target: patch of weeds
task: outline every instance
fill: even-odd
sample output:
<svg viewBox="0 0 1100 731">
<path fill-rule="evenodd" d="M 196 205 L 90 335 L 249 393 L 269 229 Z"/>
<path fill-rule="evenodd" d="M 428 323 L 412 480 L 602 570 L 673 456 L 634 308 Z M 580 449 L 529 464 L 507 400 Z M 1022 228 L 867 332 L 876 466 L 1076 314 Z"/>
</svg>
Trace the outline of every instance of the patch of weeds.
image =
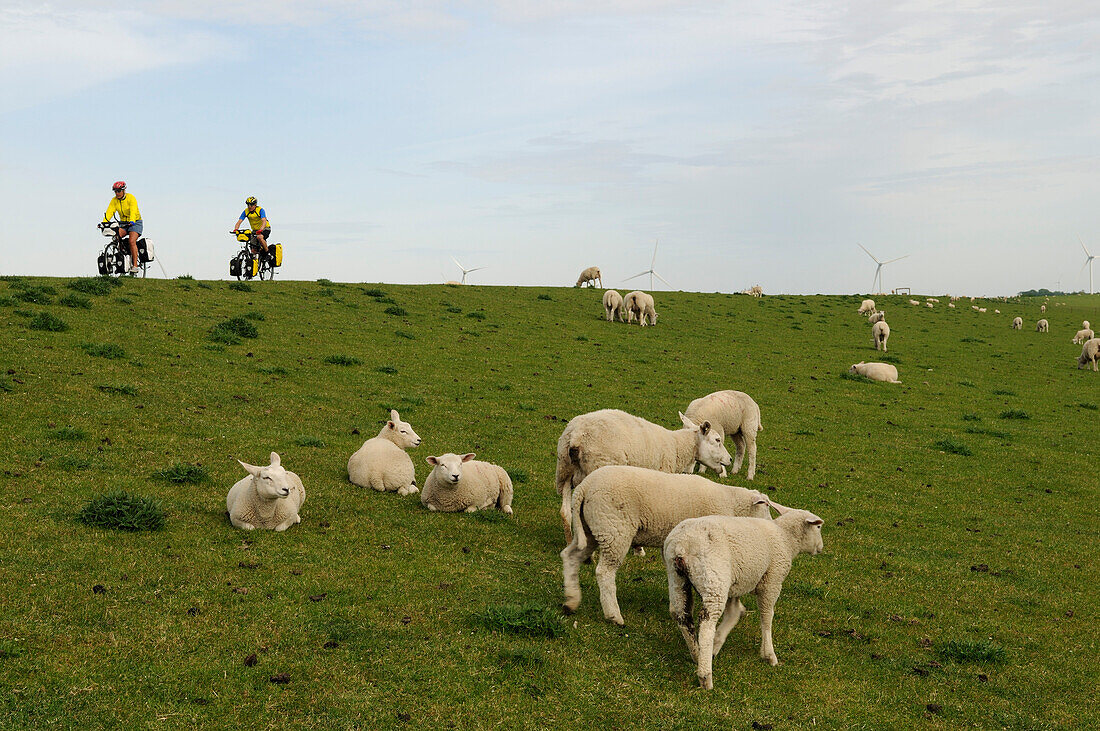
<svg viewBox="0 0 1100 731">
<path fill-rule="evenodd" d="M 375 368 L 375 371 L 385 374 L 396 374 L 398 371 L 396 367 L 386 365 L 384 366 L 379 366 Z"/>
<path fill-rule="evenodd" d="M 472 517 L 480 523 L 495 524 L 507 523 L 511 520 L 508 515 L 498 510 L 493 509 L 477 510 Z"/>
<path fill-rule="evenodd" d="M 76 309 L 91 309 L 92 305 L 91 301 L 87 298 L 73 294 L 72 294 L 61 297 L 58 301 L 60 305 Z"/>
<path fill-rule="evenodd" d="M 79 278 L 67 284 L 67 287 L 79 293 L 97 296 L 105 296 L 113 292 L 117 287 L 121 286 L 121 282 L 114 278 L 103 276 L 91 278 Z"/>
<path fill-rule="evenodd" d="M 118 303 L 127 305 L 132 304 L 133 300 L 127 297 L 117 297 L 114 301 Z"/>
<path fill-rule="evenodd" d="M 484 313 L 477 311 L 467 313 L 466 317 L 480 321 L 486 320 L 486 316 Z"/>
<path fill-rule="evenodd" d="M 327 356 L 323 360 L 323 362 L 334 365 L 347 366 L 354 366 L 361 365 L 362 361 L 357 358 L 349 356 L 336 354 Z"/>
<path fill-rule="evenodd" d="M 104 528 L 129 531 L 160 530 L 165 525 L 165 513 L 159 502 L 151 498 L 133 495 L 122 490 L 95 497 L 87 503 L 78 515 L 80 521 L 89 525 Z"/>
<path fill-rule="evenodd" d="M 977 338 L 969 337 L 965 337 L 959 340 L 962 343 L 968 343 L 985 344 L 986 341 Z"/>
<path fill-rule="evenodd" d="M 463 310 L 459 307 L 454 306 L 450 306 L 446 308 L 446 312 L 457 314 L 461 313 Z"/>
<path fill-rule="evenodd" d="M 13 314 L 20 316 L 20 317 L 29 318 L 33 317 L 35 313 L 28 311 L 20 309 L 15 309 L 17 310 L 13 310 Z"/>
<path fill-rule="evenodd" d="M 565 633 L 564 619 L 556 610 L 545 606 L 532 604 L 490 607 L 474 615 L 475 622 L 488 630 L 534 637 L 557 638 Z"/>
<path fill-rule="evenodd" d="M 262 313 L 257 311 L 252 311 L 245 313 L 242 317 L 248 320 L 257 321 L 264 321 L 266 316 Z"/>
<path fill-rule="evenodd" d="M 371 288 L 367 289 L 363 289 L 361 290 L 363 294 L 369 297 L 381 298 L 387 296 L 387 293 L 383 290 L 376 288 Z"/>
<path fill-rule="evenodd" d="M 177 463 L 171 466 L 153 473 L 151 476 L 156 479 L 176 484 L 202 484 L 210 481 L 210 477 L 206 468 L 198 464 Z"/>
<path fill-rule="evenodd" d="M 111 343 L 85 343 L 80 346 L 88 356 L 111 359 L 121 359 L 125 357 L 125 352 L 121 346 Z"/>
<path fill-rule="evenodd" d="M 48 312 L 42 311 L 34 316 L 28 324 L 31 330 L 36 330 L 54 332 L 63 332 L 69 330 L 70 326 L 62 319 Z"/>
<path fill-rule="evenodd" d="M 582 335 L 578 335 L 575 339 L 577 341 L 583 342 L 587 342 L 589 340 L 586 336 Z"/>
<path fill-rule="evenodd" d="M 14 641 L 5 639 L 0 641 L 0 660 L 17 658 L 23 655 L 25 651 L 23 647 Z"/>
<path fill-rule="evenodd" d="M 0 307 L 11 307 L 15 306 L 15 300 L 10 297 L 0 297 Z"/>
<path fill-rule="evenodd" d="M 318 293 L 320 296 L 327 297 L 334 297 L 336 293 L 334 289 L 326 287 L 319 290 Z"/>
<path fill-rule="evenodd" d="M 56 295 L 56 289 L 49 286 L 29 286 L 15 293 L 15 299 L 26 303 L 44 305 L 52 304 L 52 295 Z"/>
<path fill-rule="evenodd" d="M 963 443 L 948 437 L 935 442 L 932 446 L 936 449 L 951 454 L 955 454 L 963 456 L 971 456 L 972 452 L 968 446 Z"/>
<path fill-rule="evenodd" d="M 189 274 L 184 274 L 176 277 L 176 279 L 181 280 L 194 280 L 193 276 Z"/>
<path fill-rule="evenodd" d="M 967 421 L 980 421 L 982 420 L 980 416 L 976 414 L 970 413 L 964 413 L 962 416 L 962 420 Z"/>
<path fill-rule="evenodd" d="M 9 375 L 0 375 L 0 393 L 5 393 L 15 391 L 15 386 Z"/>
<path fill-rule="evenodd" d="M 210 290 L 213 289 L 212 285 L 200 280 L 197 280 L 193 283 L 199 288 Z"/>
<path fill-rule="evenodd" d="M 391 297 L 385 296 L 381 297 L 375 297 L 374 302 L 382 304 L 396 304 L 396 300 Z"/>
<path fill-rule="evenodd" d="M 239 344 L 243 341 L 231 332 L 225 330 L 215 329 L 208 334 L 208 339 L 215 343 L 223 345 L 235 345 Z"/>
<path fill-rule="evenodd" d="M 322 448 L 326 446 L 325 442 L 318 438 L 307 436 L 298 436 L 294 443 L 299 446 L 306 447 Z"/>
<path fill-rule="evenodd" d="M 397 330 L 394 334 L 398 337 L 411 340 L 415 340 L 417 338 L 413 334 L 403 331 Z"/>
<path fill-rule="evenodd" d="M 1099 408 L 1096 404 L 1087 402 L 1081 402 L 1076 405 L 1081 408 L 1095 411 Z"/>
<path fill-rule="evenodd" d="M 840 374 L 840 378 L 848 380 L 866 383 L 874 383 L 873 380 L 861 374 L 856 373 L 852 373 L 845 371 Z"/>
<path fill-rule="evenodd" d="M 894 364 L 901 364 L 902 360 L 897 356 L 888 353 L 883 355 L 878 359 L 882 362 L 886 362 Z"/>
<path fill-rule="evenodd" d="M 407 310 L 395 305 L 388 307 L 383 311 L 387 314 L 397 316 L 404 316 L 408 314 Z"/>
<path fill-rule="evenodd" d="M 129 385 L 97 385 L 95 389 L 108 394 L 112 394 L 132 396 L 136 396 L 137 393 L 136 389 Z"/>
<path fill-rule="evenodd" d="M 958 385 L 962 387 L 976 388 L 976 385 L 972 382 L 968 380 L 958 381 Z"/>
<path fill-rule="evenodd" d="M 806 429 L 802 429 L 792 432 L 796 435 L 812 436 L 816 436 L 816 433 L 814 431 Z"/>
<path fill-rule="evenodd" d="M 519 403 L 516 407 L 518 410 L 531 412 L 536 411 L 539 409 L 535 406 L 527 403 Z"/>
<path fill-rule="evenodd" d="M 420 397 L 401 397 L 401 402 L 407 404 L 411 406 L 420 406 L 426 403 L 424 398 Z"/>
<path fill-rule="evenodd" d="M 316 280 L 317 283 L 327 287 L 335 284 L 330 280 L 326 278 L 320 278 Z"/>
<path fill-rule="evenodd" d="M 254 291 L 252 287 L 249 283 L 245 282 L 238 281 L 229 283 L 228 288 L 231 290 L 243 292 L 252 292 Z"/>
<path fill-rule="evenodd" d="M 280 366 L 262 366 L 257 368 L 257 372 L 268 375 L 287 375 L 288 371 L 284 368 Z"/>
<path fill-rule="evenodd" d="M 90 468 L 91 465 L 89 461 L 83 458 L 66 455 L 54 460 L 54 466 L 60 469 L 69 470 L 82 470 Z"/>
<path fill-rule="evenodd" d="M 1002 419 L 1008 419 L 1023 420 L 1030 419 L 1030 415 L 1025 411 L 1017 409 L 1011 409 L 1003 412 L 998 416 Z"/>
<path fill-rule="evenodd" d="M 62 441 L 80 441 L 86 438 L 85 432 L 77 428 L 69 426 L 65 426 L 50 431 L 48 434 L 51 438 Z"/>
<path fill-rule="evenodd" d="M 537 296 L 537 300 L 548 301 L 553 301 L 553 299 L 550 295 L 546 294 L 541 294 Z"/>
<path fill-rule="evenodd" d="M 1008 433 L 994 430 L 988 428 L 970 427 L 965 429 L 965 433 L 987 435 L 1002 439 L 1008 439 L 1009 435 Z"/>
<path fill-rule="evenodd" d="M 990 392 L 994 395 L 1017 396 L 1016 392 L 1008 389 L 997 389 Z"/>
<path fill-rule="evenodd" d="M 522 484 L 528 482 L 528 474 L 525 470 L 519 469 L 508 469 L 506 472 L 514 484 Z"/>
<path fill-rule="evenodd" d="M 952 640 L 937 648 L 939 656 L 944 659 L 962 663 L 969 662 L 1002 663 L 1005 659 L 1006 653 L 1003 647 L 989 640 Z"/>
<path fill-rule="evenodd" d="M 220 342 L 228 344 L 236 344 L 240 338 L 257 338 L 259 333 L 255 325 L 244 317 L 235 317 L 221 322 L 214 326 L 209 335 L 209 339 L 215 342 Z"/>
</svg>

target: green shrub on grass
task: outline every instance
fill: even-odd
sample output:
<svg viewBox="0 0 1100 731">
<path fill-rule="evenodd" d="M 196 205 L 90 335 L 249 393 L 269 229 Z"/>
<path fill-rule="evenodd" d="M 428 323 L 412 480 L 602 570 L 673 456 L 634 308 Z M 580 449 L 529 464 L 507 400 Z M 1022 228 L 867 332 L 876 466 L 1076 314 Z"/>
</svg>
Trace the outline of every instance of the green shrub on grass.
<svg viewBox="0 0 1100 731">
<path fill-rule="evenodd" d="M 1003 647 L 989 640 L 952 640 L 938 647 L 938 654 L 944 659 L 962 663 L 969 662 L 1002 663 L 1005 659 L 1006 653 Z"/>
<path fill-rule="evenodd" d="M 122 385 L 97 385 L 96 389 L 107 394 L 118 395 L 136 396 L 137 392 L 135 388 L 129 385 L 124 384 Z"/>
<path fill-rule="evenodd" d="M 387 293 L 383 290 L 375 288 L 369 288 L 361 290 L 363 294 L 369 297 L 382 298 L 387 296 Z"/>
<path fill-rule="evenodd" d="M 387 308 L 383 311 L 387 314 L 397 316 L 404 316 L 408 314 L 406 310 L 398 306 L 394 305 Z"/>
<path fill-rule="evenodd" d="M 55 332 L 64 332 L 71 328 L 65 321 L 49 312 L 41 311 L 34 316 L 28 324 L 30 329 L 42 331 Z"/>
<path fill-rule="evenodd" d="M 221 322 L 215 325 L 211 332 L 219 331 L 226 332 L 241 338 L 246 338 L 253 339 L 259 336 L 258 330 L 254 324 L 244 317 L 238 316 Z"/>
<path fill-rule="evenodd" d="M 91 309 L 92 305 L 91 301 L 87 298 L 78 296 L 79 295 L 72 294 L 61 297 L 58 301 L 58 304 L 75 309 L 79 308 L 84 309 Z"/>
<path fill-rule="evenodd" d="M 971 456 L 972 452 L 966 444 L 947 437 L 935 442 L 932 446 L 937 449 L 951 454 L 955 454 L 963 456 Z"/>
<path fill-rule="evenodd" d="M 5 296 L 6 297 L 0 297 L 0 307 L 14 307 L 16 302 L 13 298 Z"/>
<path fill-rule="evenodd" d="M 302 435 L 304 436 L 298 436 L 295 440 L 295 444 L 299 446 L 322 448 L 326 446 L 325 442 L 318 438 Z"/>
<path fill-rule="evenodd" d="M 177 276 L 178 281 L 179 280 L 194 280 L 193 276 L 189 274 L 184 274 Z"/>
<path fill-rule="evenodd" d="M 484 313 L 477 311 L 467 313 L 466 317 L 480 321 L 486 320 L 486 316 Z"/>
<path fill-rule="evenodd" d="M 533 637 L 557 638 L 565 633 L 564 617 L 555 609 L 535 604 L 490 607 L 474 615 L 475 621 L 481 626 L 489 630 L 510 634 L 515 634 Z"/>
<path fill-rule="evenodd" d="M 1010 419 L 1023 420 L 1030 419 L 1029 414 L 1025 411 L 1017 409 L 1010 410 L 1006 410 L 999 415 L 1001 419 Z"/>
<path fill-rule="evenodd" d="M 44 305 L 52 304 L 52 295 L 56 295 L 56 291 L 53 287 L 47 286 L 30 286 L 18 291 L 15 295 L 15 299 L 26 303 Z"/>
<path fill-rule="evenodd" d="M 375 368 L 376 372 L 387 374 L 396 374 L 398 371 L 396 367 L 390 366 L 379 366 Z"/>
<path fill-rule="evenodd" d="M 252 286 L 246 282 L 237 281 L 229 283 L 228 288 L 231 290 L 243 292 L 252 292 L 253 290 Z"/>
<path fill-rule="evenodd" d="M 97 277 L 93 278 L 80 278 L 68 283 L 67 287 L 79 293 L 100 296 L 104 296 L 110 294 L 116 287 L 121 286 L 120 281 L 109 277 Z"/>
<path fill-rule="evenodd" d="M 316 280 L 317 283 L 327 287 L 333 285 L 332 281 L 326 278 L 320 278 Z"/>
<path fill-rule="evenodd" d="M 133 495 L 122 490 L 95 497 L 87 503 L 78 515 L 80 521 L 89 525 L 104 528 L 129 531 L 160 530 L 165 525 L 165 513 L 159 502 L 151 498 Z"/>
<path fill-rule="evenodd" d="M 151 474 L 153 478 L 177 484 L 202 484 L 210 481 L 210 475 L 204 466 L 194 464 L 177 463 L 169 467 Z"/>
<path fill-rule="evenodd" d="M 251 311 L 244 314 L 243 317 L 246 319 L 256 321 L 265 321 L 265 316 L 263 313 L 256 311 Z"/>
<path fill-rule="evenodd" d="M 48 433 L 51 438 L 63 441 L 82 441 L 86 436 L 84 432 L 77 428 L 69 426 L 65 426 L 53 430 Z"/>
<path fill-rule="evenodd" d="M 121 347 L 116 344 L 108 343 L 85 343 L 80 346 L 89 356 L 111 359 L 121 359 L 125 357 L 125 352 Z"/>
<path fill-rule="evenodd" d="M 323 359 L 325 363 L 344 366 L 352 366 L 361 365 L 362 361 L 357 358 L 349 356 L 335 354 L 327 356 Z"/>
</svg>

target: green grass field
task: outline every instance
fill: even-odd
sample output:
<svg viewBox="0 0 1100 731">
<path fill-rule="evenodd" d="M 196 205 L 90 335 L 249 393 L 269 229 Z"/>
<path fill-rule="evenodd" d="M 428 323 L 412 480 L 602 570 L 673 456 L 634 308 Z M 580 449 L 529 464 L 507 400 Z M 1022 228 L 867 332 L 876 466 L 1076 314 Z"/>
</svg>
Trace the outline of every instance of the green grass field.
<svg viewBox="0 0 1100 731">
<path fill-rule="evenodd" d="M 1049 304 L 1050 334 L 1035 333 L 1040 301 L 980 303 L 990 311 L 911 308 L 902 297 L 877 298 L 892 327 L 887 359 L 899 367 L 901 386 L 842 378 L 850 363 L 876 359 L 858 297 L 657 293 L 658 326 L 642 328 L 603 321 L 599 290 L 275 282 L 236 288 L 225 282 L 8 279 L 0 282 L 0 583 L 0 727 L 633 728 L 1099 728 L 1097 438 L 1100 374 L 1077 369 L 1072 337 L 1084 318 L 1100 323 L 1100 296 L 1055 297 Z M 668 611 L 664 566 L 656 550 L 628 558 L 617 582 L 626 628 L 603 621 L 591 566 L 582 567 L 583 603 L 575 617 L 561 615 L 561 530 L 553 481 L 556 440 L 570 417 L 602 407 L 620 408 L 672 428 L 690 399 L 727 387 L 749 392 L 763 409 L 755 487 L 825 518 L 825 553 L 797 558 L 777 608 L 774 633 L 779 667 L 761 663 L 755 611 L 737 626 L 715 664 L 715 691 L 698 690 L 693 665 Z M 515 514 L 429 514 L 417 497 L 375 493 L 347 482 L 346 460 L 383 422 L 395 407 L 425 441 L 411 453 L 422 485 L 428 455 L 470 451 L 511 471 Z M 303 523 L 281 534 L 234 530 L 225 513 L 225 494 L 245 474 L 236 460 L 265 465 L 272 449 L 305 481 Z M 167 515 L 161 531 L 125 532 L 89 526 L 77 517 L 91 498 L 119 490 L 159 500 Z"/>
</svg>

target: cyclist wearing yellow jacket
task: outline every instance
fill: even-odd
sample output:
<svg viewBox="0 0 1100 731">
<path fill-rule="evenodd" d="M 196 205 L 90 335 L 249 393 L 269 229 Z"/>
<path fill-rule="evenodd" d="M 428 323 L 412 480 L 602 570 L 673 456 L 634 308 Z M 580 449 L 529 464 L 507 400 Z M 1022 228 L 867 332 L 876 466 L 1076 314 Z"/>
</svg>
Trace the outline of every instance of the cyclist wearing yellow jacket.
<svg viewBox="0 0 1100 731">
<path fill-rule="evenodd" d="M 240 215 L 231 233 L 237 233 L 241 224 L 247 219 L 257 243 L 261 246 L 265 254 L 269 254 L 273 258 L 275 253 L 269 249 L 266 239 L 270 237 L 271 229 L 270 222 L 264 209 L 258 206 L 258 202 L 255 196 L 250 196 L 245 200 L 246 208 Z"/>
<path fill-rule="evenodd" d="M 126 193 L 126 182 L 120 180 L 113 184 L 114 197 L 111 199 L 104 215 L 104 222 L 108 222 L 114 215 L 118 214 L 120 227 L 120 238 L 128 232 L 131 260 L 130 274 L 135 274 L 139 271 L 137 241 L 143 230 L 143 224 L 139 208 L 134 195 Z"/>
</svg>

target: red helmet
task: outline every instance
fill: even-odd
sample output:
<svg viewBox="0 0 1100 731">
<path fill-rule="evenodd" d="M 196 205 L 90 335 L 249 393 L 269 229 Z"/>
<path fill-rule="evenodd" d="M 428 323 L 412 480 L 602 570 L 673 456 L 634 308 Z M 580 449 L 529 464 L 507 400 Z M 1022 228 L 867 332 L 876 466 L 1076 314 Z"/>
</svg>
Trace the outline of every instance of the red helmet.
<svg viewBox="0 0 1100 731">
<path fill-rule="evenodd" d="M 114 183 L 112 187 L 114 191 L 122 190 L 126 188 L 126 184 L 125 181 L 119 180 Z"/>
</svg>

